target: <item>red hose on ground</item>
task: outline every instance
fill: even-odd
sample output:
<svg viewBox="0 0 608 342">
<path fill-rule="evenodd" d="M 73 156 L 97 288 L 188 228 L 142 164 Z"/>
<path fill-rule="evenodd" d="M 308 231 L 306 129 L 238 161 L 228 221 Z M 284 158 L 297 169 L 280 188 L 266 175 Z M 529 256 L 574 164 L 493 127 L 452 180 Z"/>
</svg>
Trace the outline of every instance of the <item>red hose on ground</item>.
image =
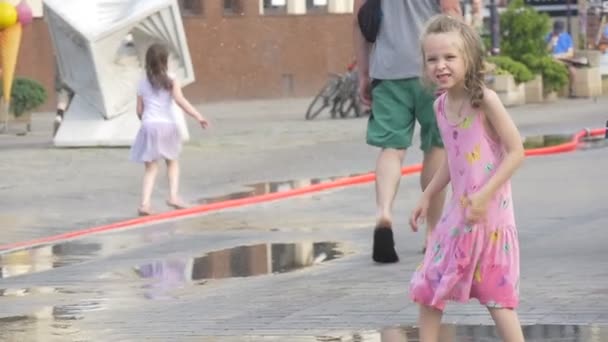
<svg viewBox="0 0 608 342">
<path fill-rule="evenodd" d="M 135 228 L 142 225 L 156 223 L 166 220 L 186 217 L 198 214 L 217 211 L 272 201 L 349 186 L 364 184 L 375 180 L 374 172 L 362 175 L 342 178 L 331 182 L 318 184 L 286 191 L 267 194 L 245 198 L 200 205 L 186 209 L 167 212 L 113 223 L 109 224 L 32 240 L 0 245 L 0 251 L 5 252 L 9 250 L 26 248 L 85 236 L 97 233 L 115 231 L 123 229 Z M 575 151 L 581 139 L 586 136 L 599 136 L 605 134 L 606 128 L 583 130 L 575 134 L 570 142 L 559 145 L 548 147 L 526 150 L 526 156 L 541 156 Z M 420 163 L 402 168 L 402 175 L 409 175 L 419 172 L 423 168 Z"/>
</svg>

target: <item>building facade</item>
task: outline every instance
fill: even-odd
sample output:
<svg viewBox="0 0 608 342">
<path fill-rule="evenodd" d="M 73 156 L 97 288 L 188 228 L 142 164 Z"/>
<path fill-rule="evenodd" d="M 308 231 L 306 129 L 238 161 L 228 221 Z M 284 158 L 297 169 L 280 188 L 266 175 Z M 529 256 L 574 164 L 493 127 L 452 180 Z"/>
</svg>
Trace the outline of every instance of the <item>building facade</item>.
<svg viewBox="0 0 608 342">
<path fill-rule="evenodd" d="M 182 13 L 186 33 L 196 75 L 196 82 L 185 89 L 185 93 L 195 102 L 307 96 L 314 95 L 326 81 L 329 72 L 343 72 L 354 57 L 352 42 L 352 22 L 353 0 L 178 0 Z M 47 110 L 54 105 L 53 86 L 54 73 L 53 50 L 48 30 L 43 17 L 39 17 L 24 30 L 17 72 L 19 76 L 33 78 L 44 84 L 50 94 Z M 34 3 L 40 0 L 27 0 Z"/>
</svg>

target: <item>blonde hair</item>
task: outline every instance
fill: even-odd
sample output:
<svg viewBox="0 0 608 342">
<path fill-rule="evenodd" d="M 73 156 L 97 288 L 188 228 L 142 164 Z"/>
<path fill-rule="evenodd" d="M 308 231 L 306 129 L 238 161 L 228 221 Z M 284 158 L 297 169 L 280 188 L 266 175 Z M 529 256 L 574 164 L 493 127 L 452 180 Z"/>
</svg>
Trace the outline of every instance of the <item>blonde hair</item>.
<svg viewBox="0 0 608 342">
<path fill-rule="evenodd" d="M 463 44 L 462 49 L 466 70 L 465 75 L 464 87 L 471 97 L 471 105 L 476 108 L 480 106 L 483 99 L 484 79 L 484 61 L 483 44 L 479 35 L 475 30 L 460 19 L 446 15 L 437 15 L 429 20 L 421 39 L 422 43 L 429 35 L 455 32 L 461 39 Z M 422 49 L 423 65 L 423 80 L 426 84 L 431 83 L 426 74 L 425 68 L 426 60 L 424 49 Z"/>
</svg>

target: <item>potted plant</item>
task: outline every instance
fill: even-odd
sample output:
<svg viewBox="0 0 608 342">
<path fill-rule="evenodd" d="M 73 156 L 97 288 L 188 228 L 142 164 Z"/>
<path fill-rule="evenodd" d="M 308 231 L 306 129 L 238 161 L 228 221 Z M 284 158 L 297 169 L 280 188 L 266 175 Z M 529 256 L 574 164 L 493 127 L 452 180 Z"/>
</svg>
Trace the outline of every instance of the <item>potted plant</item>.
<svg viewBox="0 0 608 342">
<path fill-rule="evenodd" d="M 9 119 L 13 119 L 15 121 L 26 123 L 27 131 L 30 131 L 31 125 L 31 112 L 43 104 L 47 98 L 47 93 L 44 87 L 38 82 L 34 80 L 26 78 L 16 78 L 13 83 L 11 94 L 11 99 L 9 111 Z"/>
<path fill-rule="evenodd" d="M 507 56 L 492 56 L 487 58 L 487 61 L 495 65 L 498 69 L 506 71 L 508 74 L 512 75 L 514 81 L 516 85 L 527 82 L 534 79 L 534 76 L 527 66 L 520 62 L 516 61 L 511 58 Z"/>
<path fill-rule="evenodd" d="M 535 78 L 532 72 L 523 64 L 514 60 L 507 56 L 493 56 L 487 58 L 487 61 L 496 67 L 490 82 L 489 87 L 496 91 L 503 102 L 505 106 L 519 105 L 524 104 L 526 100 L 525 83 Z"/>
<path fill-rule="evenodd" d="M 522 59 L 529 67 L 534 72 L 542 75 L 543 85 L 543 91 L 546 99 L 555 99 L 558 91 L 559 91 L 567 85 L 569 81 L 568 76 L 568 70 L 565 65 L 555 60 L 549 56 L 536 56 L 532 54 L 525 54 Z"/>
</svg>

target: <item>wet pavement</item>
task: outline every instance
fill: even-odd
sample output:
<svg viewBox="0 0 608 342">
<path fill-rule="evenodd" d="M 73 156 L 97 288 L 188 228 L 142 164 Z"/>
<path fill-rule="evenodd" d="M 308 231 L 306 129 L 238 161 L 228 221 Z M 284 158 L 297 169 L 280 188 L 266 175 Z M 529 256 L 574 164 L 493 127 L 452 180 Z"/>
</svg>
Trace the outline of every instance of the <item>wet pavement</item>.
<svg viewBox="0 0 608 342">
<path fill-rule="evenodd" d="M 374 265 L 369 255 L 373 213 L 373 184 L 369 184 L 151 225 L 119 232 L 100 234 L 56 244 L 1 254 L 0 341 L 46 341 L 49 336 L 58 341 L 140 341 L 146 339 L 161 341 L 417 341 L 416 308 L 407 298 L 407 281 L 420 258 L 421 234 L 411 234 L 406 227 L 408 211 L 417 199 L 417 177 L 404 177 L 396 205 L 395 235 L 401 262 L 393 265 Z M 605 254 L 608 220 L 604 214 L 608 193 L 595 190 L 606 186 L 604 174 L 608 164 L 604 149 L 590 149 L 571 154 L 529 159 L 513 181 L 522 255 L 522 302 L 519 311 L 529 341 L 605 341 L 608 322 L 608 260 Z M 463 305 L 450 305 L 446 311 L 444 333 L 455 341 L 497 341 L 492 323 L 486 311 L 474 302 Z M 292 188 L 293 184 L 288 181 L 266 187 L 280 191 Z"/>
<path fill-rule="evenodd" d="M 417 177 L 404 177 L 395 207 L 395 235 L 401 262 L 393 265 L 374 265 L 370 258 L 370 242 L 374 213 L 374 187 L 372 183 L 165 222 L 117 232 L 110 232 L 24 250 L 0 253 L 0 341 L 275 341 L 417 341 L 416 308 L 407 298 L 407 282 L 421 256 L 422 234 L 411 234 L 406 220 L 419 195 Z M 604 139 L 584 142 L 579 153 L 528 159 L 513 181 L 522 256 L 522 301 L 519 311 L 528 341 L 608 341 L 608 260 L 605 247 L 608 235 L 605 211 L 607 199 L 605 172 L 608 167 Z M 183 164 L 185 196 L 200 204 L 287 191 L 326 182 L 371 169 L 377 152 L 362 145 L 365 120 L 321 121 L 302 124 L 300 118 L 289 121 L 282 116 L 259 123 L 229 113 L 221 117 L 222 124 L 235 123 L 203 143 L 199 136 L 186 146 Z M 125 150 L 56 150 L 28 144 L 0 151 L 6 163 L 0 165 L 0 172 L 15 175 L 12 184 L 0 184 L 0 198 L 12 198 L 0 203 L 0 240 L 7 242 L 80 229 L 133 214 L 124 204 L 137 201 L 140 171 L 120 164 Z M 580 111 L 569 121 L 558 104 L 549 110 L 528 106 L 515 116 L 524 136 L 555 134 L 556 139 L 543 137 L 543 144 L 554 143 L 585 127 L 599 127 L 606 115 L 583 111 L 586 104 L 580 101 Z M 487 311 L 474 302 L 449 306 L 444 317 L 446 339 L 457 341 L 498 341 Z M 34 169 L 54 170 L 52 180 L 35 175 Z M 405 163 L 418 163 L 420 153 L 414 148 Z M 104 178 L 94 178 L 103 170 Z M 167 190 L 160 183 L 159 192 Z"/>
<path fill-rule="evenodd" d="M 213 128 L 202 132 L 194 122 L 190 122 L 191 141 L 186 144 L 181 156 L 182 192 L 183 199 L 196 203 L 200 199 L 213 198 L 250 190 L 243 185 L 277 181 L 322 178 L 372 171 L 378 151 L 364 144 L 366 119 L 304 121 L 303 114 L 311 99 L 303 98 L 206 104 L 197 107 L 212 119 Z M 0 134 L 0 173 L 11 176 L 0 182 L 0 224 L 5 228 L 0 231 L 0 242 L 7 243 L 32 239 L 133 218 L 136 214 L 140 191 L 141 167 L 128 161 L 128 149 L 56 149 L 49 146 L 53 113 L 33 114 L 33 131 L 24 138 Z M 599 127 L 605 125 L 608 100 L 608 96 L 597 101 L 578 99 L 508 108 L 523 135 L 570 134 L 586 127 Z M 168 210 L 164 205 L 167 188 L 166 180 L 160 174 L 152 205 L 159 213 Z M 405 164 L 420 163 L 419 137 L 415 133 L 413 147 L 408 153 Z"/>
</svg>

